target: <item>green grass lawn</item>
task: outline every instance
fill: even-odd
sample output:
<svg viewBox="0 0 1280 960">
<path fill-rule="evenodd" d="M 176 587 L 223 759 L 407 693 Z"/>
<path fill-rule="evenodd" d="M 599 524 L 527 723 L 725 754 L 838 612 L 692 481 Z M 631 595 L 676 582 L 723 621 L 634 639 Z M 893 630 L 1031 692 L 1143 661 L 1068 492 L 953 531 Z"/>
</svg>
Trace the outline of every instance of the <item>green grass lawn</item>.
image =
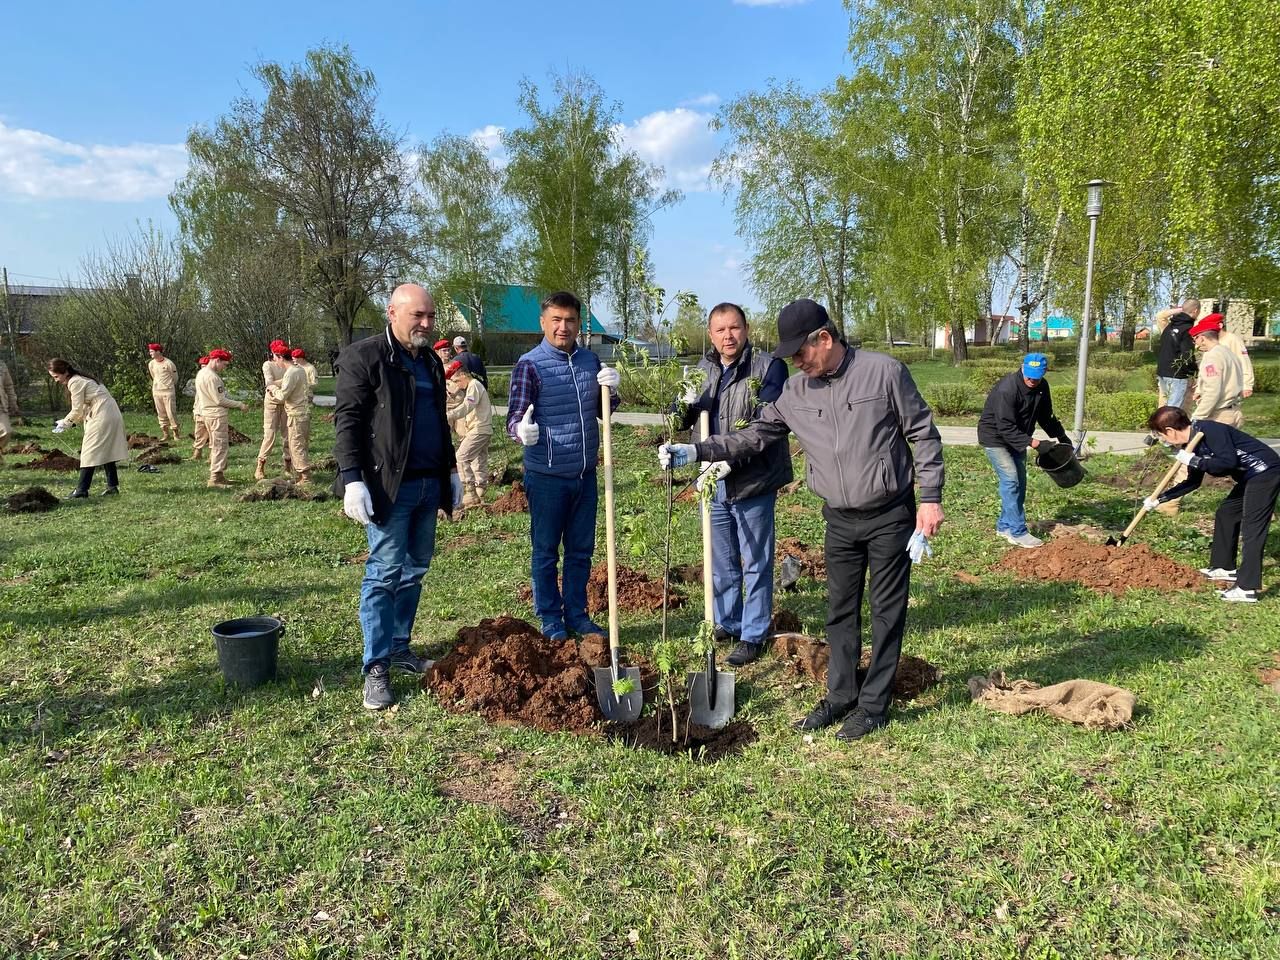
<svg viewBox="0 0 1280 960">
<path fill-rule="evenodd" d="M 713 765 L 641 753 L 588 736 L 548 735 L 450 713 L 407 678 L 396 679 L 399 708 L 373 716 L 361 707 L 357 599 L 363 536 L 333 501 L 242 504 L 204 486 L 207 464 L 182 463 L 153 476 L 125 470 L 122 497 L 74 502 L 45 515 L 0 516 L 0 957 L 575 957 L 718 958 L 975 957 L 1280 957 L 1280 701 L 1255 675 L 1280 649 L 1279 571 L 1268 561 L 1269 596 L 1255 606 L 1221 604 L 1211 593 L 1099 595 L 1071 585 L 1017 582 L 989 570 L 1007 547 L 991 533 L 997 502 L 990 469 L 976 449 L 948 449 L 947 524 L 915 578 L 905 650 L 939 665 L 944 681 L 918 701 L 897 707 L 889 728 L 852 747 L 788 728 L 821 695 L 770 657 L 738 671 L 739 711 L 761 734 L 742 754 Z M 515 592 L 528 578 L 527 516 L 475 516 L 442 527 L 417 622 L 416 643 L 439 656 L 460 627 L 503 612 L 531 616 Z M 1103 735 L 1042 718 L 997 715 L 969 702 L 964 679 L 996 668 L 1046 684 L 1078 676 L 1123 685 L 1139 696 L 1133 730 Z M 223 688 L 208 627 L 216 620 L 265 612 L 287 620 L 279 683 L 246 694 Z M 660 576 L 662 504 L 652 450 L 619 427 L 618 508 L 630 531 L 622 559 Z M 1137 501 L 1092 481 L 1066 492 L 1032 475 L 1030 515 L 1121 527 Z M 1134 538 L 1198 567 L 1207 560 L 1206 520 L 1221 492 L 1195 494 L 1181 517 L 1146 520 Z M 779 535 L 821 542 L 817 501 L 804 491 L 779 502 Z M 809 580 L 779 600 L 820 633 L 825 589 Z M 0 470 L 0 494 L 38 481 L 65 495 L 73 478 L 14 470 L 15 455 Z M 698 559 L 696 517 L 680 508 L 674 562 Z M 657 616 L 625 617 L 624 642 L 643 648 L 657 637 Z M 230 475 L 246 486 L 256 448 L 233 447 Z M 75 434 L 48 436 L 49 422 L 25 430 L 74 452 Z M 701 604 L 695 587 L 676 624 L 691 631 Z M 327 454 L 333 427 L 317 418 L 313 447 Z M 252 412 L 231 419 L 256 439 L 261 421 Z M 155 431 L 153 418 L 130 414 L 129 429 Z M 1123 460 L 1095 458 L 1093 473 L 1119 468 Z M 516 451 L 499 439 L 496 461 Z"/>
</svg>

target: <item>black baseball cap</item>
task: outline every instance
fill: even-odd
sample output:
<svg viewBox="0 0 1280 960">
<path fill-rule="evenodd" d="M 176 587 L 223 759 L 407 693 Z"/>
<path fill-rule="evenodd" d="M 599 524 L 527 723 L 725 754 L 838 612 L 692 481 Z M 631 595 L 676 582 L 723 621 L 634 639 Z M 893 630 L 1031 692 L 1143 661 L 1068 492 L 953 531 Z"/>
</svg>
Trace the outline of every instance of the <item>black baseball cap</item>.
<svg viewBox="0 0 1280 960">
<path fill-rule="evenodd" d="M 793 301 L 781 309 L 778 319 L 778 329 L 779 343 L 773 354 L 776 358 L 789 359 L 803 346 L 809 335 L 827 326 L 830 322 L 829 315 L 823 306 L 808 298 Z"/>
</svg>

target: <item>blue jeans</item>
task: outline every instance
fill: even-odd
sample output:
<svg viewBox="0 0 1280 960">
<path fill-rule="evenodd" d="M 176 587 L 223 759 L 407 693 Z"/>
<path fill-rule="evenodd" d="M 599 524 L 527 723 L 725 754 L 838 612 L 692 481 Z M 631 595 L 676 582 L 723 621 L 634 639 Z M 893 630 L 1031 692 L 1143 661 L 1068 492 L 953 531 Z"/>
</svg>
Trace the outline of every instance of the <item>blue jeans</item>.
<svg viewBox="0 0 1280 960">
<path fill-rule="evenodd" d="M 715 619 L 718 626 L 745 642 L 761 644 L 768 639 L 772 615 L 775 517 L 776 492 L 730 502 L 724 501 L 724 481 L 720 481 L 717 497 L 711 504 L 712 556 Z"/>
<path fill-rule="evenodd" d="M 370 523 L 366 528 L 369 553 L 361 588 L 359 617 L 364 638 L 364 671 L 377 662 L 388 663 L 394 653 L 408 648 L 421 592 L 421 582 L 432 560 L 440 496 L 440 483 L 435 477 L 403 481 L 388 517 L 382 524 Z"/>
<path fill-rule="evenodd" d="M 531 579 L 535 612 L 540 621 L 542 632 L 550 636 L 570 628 L 580 632 L 592 626 L 586 610 L 587 603 L 586 590 L 594 549 L 598 496 L 595 470 L 590 471 L 581 477 L 561 477 L 525 470 L 525 485 L 531 520 Z M 564 553 L 562 588 L 557 573 L 562 545 Z"/>
<path fill-rule="evenodd" d="M 1188 383 L 1187 379 L 1160 376 L 1158 379 L 1160 387 L 1166 398 L 1166 405 L 1181 407 L 1185 398 Z"/>
<path fill-rule="evenodd" d="M 994 448 L 986 447 L 982 448 L 998 476 L 1001 510 L 996 526 L 996 532 L 1019 536 L 1028 532 L 1025 516 L 1026 474 L 1026 452 L 1016 453 L 1003 446 Z"/>
</svg>

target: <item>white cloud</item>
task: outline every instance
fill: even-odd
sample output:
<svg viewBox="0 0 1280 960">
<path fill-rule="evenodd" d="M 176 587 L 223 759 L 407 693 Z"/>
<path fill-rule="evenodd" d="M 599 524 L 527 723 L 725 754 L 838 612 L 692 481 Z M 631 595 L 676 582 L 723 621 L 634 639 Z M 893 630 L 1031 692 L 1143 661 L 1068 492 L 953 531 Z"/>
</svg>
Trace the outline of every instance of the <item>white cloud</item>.
<svg viewBox="0 0 1280 960">
<path fill-rule="evenodd" d="M 808 0 L 733 0 L 734 5 L 753 7 L 784 7 L 801 5 L 810 1 Z"/>
<path fill-rule="evenodd" d="M 73 143 L 33 130 L 9 127 L 0 121 L 0 195 L 46 199 L 79 199 L 99 201 L 131 202 L 164 197 L 171 191 L 175 181 L 185 174 L 188 160 L 185 145 L 137 143 L 121 146 Z"/>
<path fill-rule="evenodd" d="M 624 145 L 645 160 L 663 167 L 669 185 L 691 193 L 711 190 L 709 176 L 717 148 L 714 135 L 708 125 L 712 115 L 682 107 L 669 110 L 662 110 L 647 115 L 630 124 L 620 124 L 615 129 Z"/>
<path fill-rule="evenodd" d="M 504 127 L 492 123 L 471 132 L 469 138 L 484 149 L 493 163 L 499 167 L 505 167 L 508 158 L 502 143 L 502 135 L 505 131 Z"/>
<path fill-rule="evenodd" d="M 694 108 L 701 107 L 713 107 L 718 105 L 721 100 L 720 96 L 714 92 L 708 92 L 695 97 L 690 98 L 680 102 L 677 106 Z"/>
</svg>

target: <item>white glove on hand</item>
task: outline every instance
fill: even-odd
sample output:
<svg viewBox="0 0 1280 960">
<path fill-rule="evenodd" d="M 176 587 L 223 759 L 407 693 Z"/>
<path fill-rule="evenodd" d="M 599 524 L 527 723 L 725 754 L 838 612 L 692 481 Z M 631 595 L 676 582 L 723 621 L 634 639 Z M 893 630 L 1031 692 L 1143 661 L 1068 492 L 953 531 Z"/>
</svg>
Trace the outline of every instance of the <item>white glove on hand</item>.
<svg viewBox="0 0 1280 960">
<path fill-rule="evenodd" d="M 450 483 L 452 499 L 452 509 L 455 513 L 460 508 L 463 500 L 463 486 L 458 473 L 454 472 L 450 474 Z"/>
<path fill-rule="evenodd" d="M 372 499 L 366 484 L 361 481 L 354 481 L 347 484 L 345 488 L 343 506 L 344 513 L 353 520 L 363 525 L 368 525 L 372 519 Z"/>
<path fill-rule="evenodd" d="M 1148 497 L 1143 500 L 1142 507 L 1148 511 L 1153 511 L 1160 505 L 1160 501 L 1154 497 Z"/>
<path fill-rule="evenodd" d="M 678 400 L 687 405 L 692 405 L 696 403 L 699 396 L 699 392 L 697 386 L 688 381 L 688 366 L 682 367 L 682 381 L 685 385 L 685 389 Z"/>
<path fill-rule="evenodd" d="M 658 458 L 660 467 L 665 470 L 682 467 L 694 461 L 697 457 L 696 447 L 692 444 L 662 444 L 658 450 Z"/>
<path fill-rule="evenodd" d="M 616 368 L 612 368 L 602 365 L 597 377 L 597 382 L 599 386 L 607 387 L 612 391 L 616 391 L 620 383 L 620 373 Z"/>
<path fill-rule="evenodd" d="M 536 446 L 540 440 L 540 427 L 533 421 L 534 411 L 534 405 L 530 404 L 521 420 L 516 427 L 516 436 L 524 446 Z"/>
<path fill-rule="evenodd" d="M 709 464 L 699 475 L 695 483 L 696 488 L 700 493 L 707 483 L 714 485 L 732 471 L 730 465 L 724 461 L 717 461 Z"/>
<path fill-rule="evenodd" d="M 906 550 L 913 563 L 919 563 L 924 559 L 933 557 L 933 552 L 928 540 L 918 529 L 913 534 L 908 543 Z"/>
<path fill-rule="evenodd" d="M 59 434 L 65 431 L 69 425 L 66 420 L 58 420 L 52 430 L 53 434 Z"/>
<path fill-rule="evenodd" d="M 1184 449 L 1183 449 L 1176 452 L 1175 459 L 1180 463 L 1190 466 L 1195 458 L 1193 453 Z"/>
</svg>

